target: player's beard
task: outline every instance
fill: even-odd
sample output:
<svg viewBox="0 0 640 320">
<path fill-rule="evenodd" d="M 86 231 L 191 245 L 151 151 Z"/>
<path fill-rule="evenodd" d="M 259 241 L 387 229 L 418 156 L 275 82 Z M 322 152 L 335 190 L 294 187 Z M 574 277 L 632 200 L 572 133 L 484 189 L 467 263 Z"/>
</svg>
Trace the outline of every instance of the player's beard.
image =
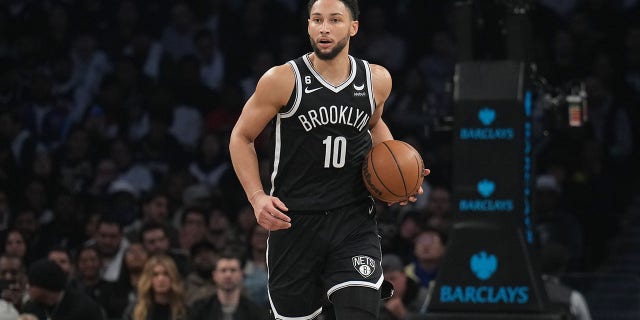
<svg viewBox="0 0 640 320">
<path fill-rule="evenodd" d="M 324 53 L 320 51 L 320 50 L 317 46 L 315 41 L 314 40 L 310 38 L 310 42 L 314 52 L 316 56 L 317 57 L 322 60 L 330 60 L 336 57 L 346 46 L 349 40 L 350 37 L 347 33 L 347 36 L 342 39 L 336 43 L 336 44 L 328 53 Z"/>
</svg>

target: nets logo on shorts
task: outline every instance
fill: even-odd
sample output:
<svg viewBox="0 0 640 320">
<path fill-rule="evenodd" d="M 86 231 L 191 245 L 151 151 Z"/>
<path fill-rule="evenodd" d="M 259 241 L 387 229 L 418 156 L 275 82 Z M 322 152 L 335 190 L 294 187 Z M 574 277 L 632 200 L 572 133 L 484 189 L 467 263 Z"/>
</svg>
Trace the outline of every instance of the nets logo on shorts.
<svg viewBox="0 0 640 320">
<path fill-rule="evenodd" d="M 374 273 L 375 269 L 375 260 L 367 256 L 353 256 L 352 259 L 353 265 L 356 270 L 365 278 L 367 278 Z"/>
</svg>

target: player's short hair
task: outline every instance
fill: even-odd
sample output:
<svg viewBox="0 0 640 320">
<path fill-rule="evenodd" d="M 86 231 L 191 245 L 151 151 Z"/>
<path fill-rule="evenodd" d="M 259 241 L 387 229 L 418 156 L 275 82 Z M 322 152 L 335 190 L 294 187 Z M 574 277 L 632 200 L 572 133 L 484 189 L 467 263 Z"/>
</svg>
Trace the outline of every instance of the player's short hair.
<svg viewBox="0 0 640 320">
<path fill-rule="evenodd" d="M 354 21 L 359 19 L 360 14 L 358 0 L 339 0 L 339 1 L 343 2 L 346 7 L 350 10 L 352 18 Z M 308 14 L 310 15 L 313 4 L 319 0 L 309 0 L 307 8 Z"/>
</svg>

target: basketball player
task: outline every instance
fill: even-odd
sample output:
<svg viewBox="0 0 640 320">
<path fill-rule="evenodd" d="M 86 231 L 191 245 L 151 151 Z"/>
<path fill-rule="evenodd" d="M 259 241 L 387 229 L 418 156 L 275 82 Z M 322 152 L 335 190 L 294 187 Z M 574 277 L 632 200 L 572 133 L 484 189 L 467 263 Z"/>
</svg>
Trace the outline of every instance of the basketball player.
<svg viewBox="0 0 640 320">
<path fill-rule="evenodd" d="M 259 81 L 254 94 L 247 102 L 231 136 L 230 151 L 235 171 L 253 208 L 258 223 L 269 230 L 267 257 L 271 309 L 276 319 L 313 319 L 321 313 L 323 302 L 332 301 L 337 320 L 377 319 L 378 315 L 381 285 L 383 281 L 380 243 L 373 211 L 374 206 L 361 177 L 362 159 L 374 144 L 394 138 L 381 117 L 384 103 L 391 91 L 391 76 L 385 68 L 348 55 L 350 38 L 358 33 L 358 0 L 310 0 L 308 6 L 308 31 L 313 52 L 268 70 Z M 258 161 L 253 141 L 273 118 L 275 118 L 275 146 L 270 188 L 264 191 L 259 175 Z"/>
</svg>

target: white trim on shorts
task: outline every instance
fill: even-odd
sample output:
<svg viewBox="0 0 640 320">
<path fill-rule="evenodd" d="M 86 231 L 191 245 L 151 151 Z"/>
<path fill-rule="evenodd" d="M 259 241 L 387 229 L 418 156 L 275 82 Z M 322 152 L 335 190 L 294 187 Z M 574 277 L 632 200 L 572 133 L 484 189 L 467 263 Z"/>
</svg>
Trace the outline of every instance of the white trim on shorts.
<svg viewBox="0 0 640 320">
<path fill-rule="evenodd" d="M 322 307 L 321 307 L 311 314 L 306 316 L 296 317 L 288 317 L 280 315 L 277 311 L 271 298 L 269 290 L 268 292 L 269 300 L 271 308 L 274 314 L 276 320 L 311 320 L 316 318 L 322 311 Z"/>
<path fill-rule="evenodd" d="M 336 291 L 343 288 L 352 286 L 356 286 L 367 287 L 372 288 L 376 290 L 379 290 L 384 280 L 384 276 L 382 274 L 379 279 L 376 283 L 374 283 L 363 281 L 349 281 L 338 284 L 334 286 L 327 291 L 327 298 L 330 299 L 330 295 Z"/>
</svg>

